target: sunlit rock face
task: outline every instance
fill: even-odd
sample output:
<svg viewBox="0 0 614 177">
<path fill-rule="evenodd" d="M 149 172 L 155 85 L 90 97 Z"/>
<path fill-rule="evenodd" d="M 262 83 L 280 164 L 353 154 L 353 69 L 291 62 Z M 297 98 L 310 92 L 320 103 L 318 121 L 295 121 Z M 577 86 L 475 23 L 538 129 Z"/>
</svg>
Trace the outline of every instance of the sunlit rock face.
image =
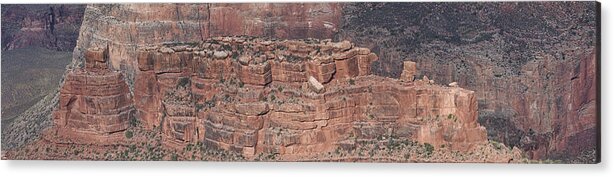
<svg viewBox="0 0 614 177">
<path fill-rule="evenodd" d="M 127 129 L 129 125 L 129 120 L 134 112 L 134 108 L 131 94 L 121 72 L 108 70 L 107 53 L 105 49 L 97 48 L 88 50 L 85 54 L 86 60 L 86 65 L 84 68 L 71 71 L 66 74 L 65 81 L 60 90 L 59 103 L 58 109 L 54 113 L 54 120 L 58 137 L 81 143 L 111 143 L 120 139 L 124 136 L 123 131 Z"/>
<path fill-rule="evenodd" d="M 331 151 L 341 146 L 351 148 L 357 141 L 389 137 L 403 138 L 431 144 L 437 146 L 447 146 L 455 150 L 467 151 L 475 145 L 487 142 L 485 129 L 477 124 L 477 103 L 473 91 L 463 89 L 433 85 L 431 80 L 403 81 L 371 75 L 369 67 L 378 57 L 365 48 L 355 47 L 349 42 L 332 42 L 328 40 L 271 40 L 247 37 L 217 37 L 195 44 L 172 44 L 160 46 L 149 46 L 138 49 L 138 69 L 134 87 L 135 103 L 139 119 L 149 128 L 162 127 L 168 145 L 182 147 L 189 143 L 203 142 L 223 149 L 241 152 L 247 157 L 264 152 L 285 155 L 306 155 L 312 153 Z M 313 82 L 321 85 L 320 89 L 311 89 Z"/>
</svg>

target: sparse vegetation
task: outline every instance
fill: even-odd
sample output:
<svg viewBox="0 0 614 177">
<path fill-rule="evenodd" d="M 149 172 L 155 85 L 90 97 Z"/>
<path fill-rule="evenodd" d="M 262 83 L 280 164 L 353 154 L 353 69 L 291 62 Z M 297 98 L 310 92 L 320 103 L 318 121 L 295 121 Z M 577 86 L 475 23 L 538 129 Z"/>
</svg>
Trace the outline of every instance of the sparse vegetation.
<svg viewBox="0 0 614 177">
<path fill-rule="evenodd" d="M 370 114 L 369 113 L 368 118 L 371 120 L 375 119 L 374 115 Z"/>
<path fill-rule="evenodd" d="M 186 88 L 190 86 L 190 82 L 191 82 L 189 78 L 185 77 L 180 77 L 182 78 L 179 78 L 177 83 L 177 87 L 181 87 Z"/>
<path fill-rule="evenodd" d="M 425 153 L 426 151 L 427 156 L 433 155 L 432 154 L 434 150 L 434 146 L 428 143 L 424 143 Z"/>
<path fill-rule="evenodd" d="M 136 127 L 140 124 L 139 120 L 134 116 L 136 115 L 132 115 L 131 117 L 130 115 L 130 122 L 129 122 L 131 127 Z"/>
<path fill-rule="evenodd" d="M 129 130 L 125 131 L 125 137 L 129 139 L 131 139 L 133 136 L 133 132 Z"/>
</svg>

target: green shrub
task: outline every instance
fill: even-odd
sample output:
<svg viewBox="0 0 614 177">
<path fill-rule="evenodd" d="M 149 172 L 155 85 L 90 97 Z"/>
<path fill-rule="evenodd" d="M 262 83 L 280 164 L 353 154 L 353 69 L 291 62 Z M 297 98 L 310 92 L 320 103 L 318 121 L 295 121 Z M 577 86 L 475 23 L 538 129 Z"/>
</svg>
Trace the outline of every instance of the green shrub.
<svg viewBox="0 0 614 177">
<path fill-rule="evenodd" d="M 355 85 L 355 80 L 351 79 L 348 80 L 348 81 L 350 85 Z"/>
<path fill-rule="evenodd" d="M 139 121 L 133 114 L 130 118 L 130 126 L 133 127 L 137 127 L 135 126 L 139 125 Z"/>
<path fill-rule="evenodd" d="M 275 101 L 276 99 L 275 95 L 271 95 L 270 98 L 271 101 Z"/>
<path fill-rule="evenodd" d="M 133 132 L 131 131 L 126 131 L 125 133 L 125 137 L 129 139 L 133 137 Z"/>
<path fill-rule="evenodd" d="M 428 143 L 424 143 L 425 151 L 426 149 L 426 154 L 430 156 L 434 150 L 434 146 Z"/>
<path fill-rule="evenodd" d="M 186 77 L 183 77 L 179 79 L 177 85 L 177 87 L 185 87 L 189 86 L 190 82 L 190 79 Z"/>
</svg>

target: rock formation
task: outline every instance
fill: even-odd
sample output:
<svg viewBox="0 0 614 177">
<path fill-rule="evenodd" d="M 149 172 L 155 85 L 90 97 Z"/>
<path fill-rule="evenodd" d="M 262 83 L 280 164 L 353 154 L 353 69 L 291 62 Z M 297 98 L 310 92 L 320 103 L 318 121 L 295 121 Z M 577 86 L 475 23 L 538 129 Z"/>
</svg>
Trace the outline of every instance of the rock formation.
<svg viewBox="0 0 614 177">
<path fill-rule="evenodd" d="M 127 129 L 129 125 L 129 120 L 133 113 L 134 108 L 131 95 L 121 73 L 109 70 L 107 65 L 108 51 L 104 49 L 96 48 L 86 51 L 86 64 L 85 68 L 72 71 L 67 74 L 63 85 L 60 91 L 58 110 L 54 111 L 54 120 L 56 132 L 60 141 L 66 140 L 70 142 L 85 143 L 111 144 L 124 137 L 123 131 Z"/>
<path fill-rule="evenodd" d="M 403 70 L 400 77 L 400 80 L 407 81 L 413 81 L 416 74 L 416 63 L 411 61 L 405 61 L 403 64 Z"/>
<path fill-rule="evenodd" d="M 261 92 L 254 89 L 240 95 L 241 100 L 252 100 L 233 107 L 231 113 L 250 117 L 234 121 L 253 121 L 240 125 L 260 126 L 259 121 L 275 113 L 278 108 L 270 102 L 274 86 L 283 93 L 298 87 L 310 89 L 310 76 L 323 85 L 322 94 L 332 93 L 345 82 L 360 85 L 371 74 L 406 80 L 399 85 L 414 85 L 418 87 L 435 87 L 433 83 L 444 84 L 456 82 L 459 87 L 475 90 L 479 120 L 488 130 L 490 138 L 522 149 L 534 159 L 562 156 L 570 156 L 595 149 L 597 131 L 596 64 L 596 2 L 560 2 L 522 3 L 381 3 L 275 4 L 151 4 L 91 5 L 86 8 L 71 70 L 85 62 L 85 51 L 93 46 L 109 46 L 109 69 L 122 72 L 133 96 L 139 117 L 148 128 L 165 129 L 165 138 L 176 145 L 207 137 L 207 127 L 200 127 L 199 114 L 204 109 L 220 109 L 221 100 L 235 101 L 239 92 L 219 85 L 223 83 L 246 87 L 262 86 Z M 234 56 L 227 49 L 208 53 L 190 54 L 195 48 L 205 50 L 201 43 L 211 41 L 210 37 L 242 35 L 290 39 L 315 38 L 353 41 L 334 43 L 334 48 L 341 50 L 356 48 L 353 43 L 364 48 L 350 52 L 336 52 L 328 58 L 310 59 L 304 66 L 291 62 L 274 62 L 268 54 Z M 252 139 L 238 139 L 228 131 L 243 131 L 255 138 L 254 126 L 239 129 L 219 128 L 220 122 L 230 122 L 225 119 L 212 119 L 228 112 L 212 111 L 210 127 L 224 130 L 225 139 L 211 140 L 229 150 L 239 145 L 218 142 L 238 142 L 242 145 L 258 144 Z M 298 57 L 288 57 L 288 61 L 309 55 L 312 49 L 292 49 Z M 232 68 L 234 75 L 213 76 L 209 73 L 223 73 Z M 7 141 L 14 147 L 11 136 L 3 136 L 3 150 Z M 229 93 L 228 97 L 214 94 L 196 95 L 204 91 L 211 93 Z M 420 67 L 413 69 L 402 60 L 410 60 Z M 37 108 L 34 113 L 23 117 L 41 117 Z M 159 106 L 147 106 L 141 103 L 147 101 Z M 298 93 L 318 94 L 307 90 Z M 270 124 L 262 120 L 262 127 Z M 274 94 L 277 101 L 281 96 Z M 253 152 L 259 152 L 257 145 Z"/>
<path fill-rule="evenodd" d="M 599 2 L 587 2 L 451 3 L 360 3 L 344 4 L 342 26 L 337 36 L 337 40 L 348 40 L 374 51 L 380 58 L 373 66 L 373 72 L 377 75 L 402 78 L 403 62 L 407 58 L 420 66 L 416 72 L 418 76 L 426 75 L 440 84 L 457 82 L 459 86 L 475 91 L 479 105 L 479 122 L 488 129 L 490 139 L 523 149 L 529 157 L 536 159 L 553 158 L 557 159 L 573 157 L 584 151 L 597 152 L 597 124 L 599 117 L 594 114 L 597 110 L 596 91 L 597 73 L 583 78 L 580 73 L 595 73 L 597 45 Z M 578 139 L 586 140 L 579 144 Z"/>
<path fill-rule="evenodd" d="M 161 127 L 165 145 L 177 148 L 201 142 L 208 146 L 237 152 L 248 158 L 264 153 L 274 153 L 284 157 L 298 157 L 332 151 L 337 148 L 351 148 L 361 141 L 388 138 L 406 139 L 466 152 L 479 145 L 487 143 L 486 130 L 477 123 L 477 101 L 473 91 L 434 85 L 430 81 L 402 82 L 395 79 L 372 76 L 366 68 L 378 58 L 367 49 L 355 47 L 346 41 L 337 43 L 326 40 L 269 40 L 247 37 L 217 37 L 195 44 L 170 44 L 159 46 L 149 46 L 138 49 L 136 80 L 134 87 L 134 105 L 138 111 L 136 115 L 146 129 Z M 60 99 L 60 111 L 56 112 L 56 126 L 105 135 L 120 132 L 126 128 L 131 106 L 128 90 L 119 73 L 108 72 L 104 58 L 101 52 L 87 51 L 86 56 L 86 73 L 75 72 L 68 75 Z M 84 91 L 78 92 L 76 88 L 111 82 L 120 84 L 102 88 L 117 88 L 112 90 L 94 92 Z M 105 94 L 106 100 L 87 100 L 93 94 Z M 75 77 L 84 75 L 86 79 L 99 78 L 96 82 L 81 82 Z M 81 141 L 83 137 L 74 137 L 73 141 Z M 108 116 L 97 116 L 102 113 L 108 113 Z M 308 87 L 315 87 L 315 92 Z"/>
<path fill-rule="evenodd" d="M 332 38 L 337 30 L 341 13 L 339 4 L 335 3 L 263 3 L 241 4 L 152 4 L 92 5 L 86 8 L 78 46 L 74 49 L 79 60 L 83 61 L 82 54 L 90 45 L 109 45 L 110 64 L 113 68 L 118 69 L 123 65 L 130 78 L 135 69 L 136 47 L 151 44 L 161 44 L 167 42 L 183 42 L 188 43 L 201 41 L 211 37 L 243 35 L 252 36 L 263 36 L 292 39 L 309 38 L 317 38 L 321 39 Z"/>
</svg>

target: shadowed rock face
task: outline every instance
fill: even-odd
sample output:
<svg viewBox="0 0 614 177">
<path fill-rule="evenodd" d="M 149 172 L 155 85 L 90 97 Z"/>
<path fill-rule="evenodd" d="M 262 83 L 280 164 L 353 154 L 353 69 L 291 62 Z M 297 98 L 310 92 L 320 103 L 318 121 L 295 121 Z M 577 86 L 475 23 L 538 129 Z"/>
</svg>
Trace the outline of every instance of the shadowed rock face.
<svg viewBox="0 0 614 177">
<path fill-rule="evenodd" d="M 531 158 L 566 157 L 574 156 L 583 151 L 595 151 L 597 119 L 596 108 L 596 40 L 597 4 L 593 2 L 532 2 L 482 3 L 362 3 L 344 4 L 344 13 L 337 39 L 350 41 L 370 49 L 381 58 L 373 66 L 374 75 L 397 77 L 403 72 L 402 61 L 413 61 L 418 65 L 417 76 L 425 75 L 441 84 L 456 82 L 462 87 L 475 90 L 479 105 L 479 120 L 488 130 L 491 139 L 524 149 Z M 579 142 L 577 136 L 586 141 Z"/>
<path fill-rule="evenodd" d="M 37 46 L 60 51 L 70 51 L 74 49 L 77 39 L 85 5 L 79 5 L 73 4 L 67 5 L 55 4 L 51 5 L 39 4 L 35 5 L 13 4 L 2 4 L 2 50 L 9 50 L 21 48 Z"/>
</svg>

